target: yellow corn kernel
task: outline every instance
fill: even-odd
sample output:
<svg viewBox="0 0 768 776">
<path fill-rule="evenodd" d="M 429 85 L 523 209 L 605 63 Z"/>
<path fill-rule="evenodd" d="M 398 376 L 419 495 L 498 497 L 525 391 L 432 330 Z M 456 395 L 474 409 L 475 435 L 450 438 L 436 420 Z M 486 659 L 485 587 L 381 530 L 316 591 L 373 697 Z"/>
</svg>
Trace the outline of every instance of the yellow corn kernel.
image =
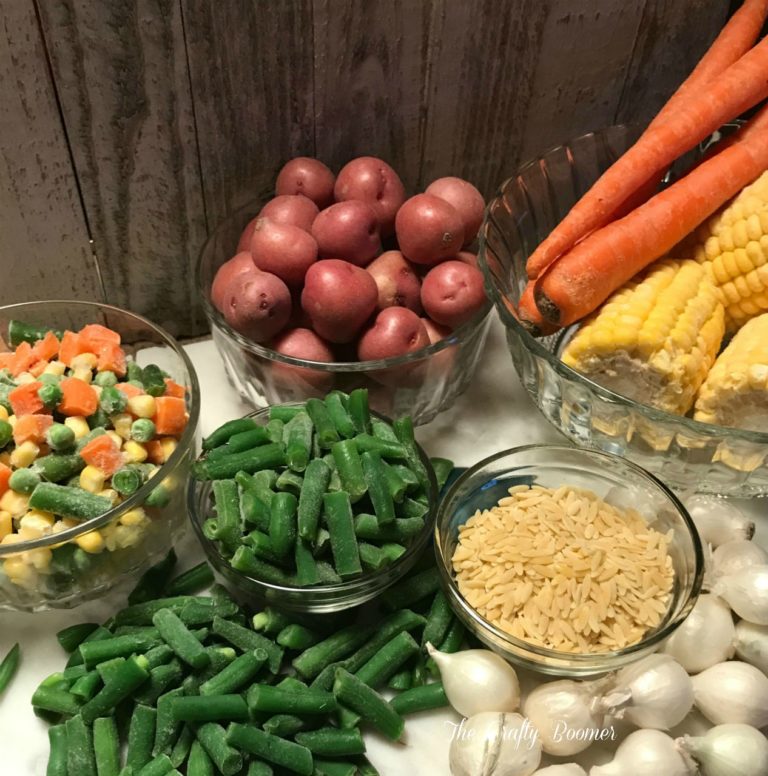
<svg viewBox="0 0 768 776">
<path fill-rule="evenodd" d="M 114 442 L 118 449 L 122 447 L 123 442 L 123 438 L 116 432 L 112 430 L 105 432 L 109 438 Z"/>
<path fill-rule="evenodd" d="M 36 573 L 33 567 L 22 558 L 18 556 L 6 558 L 3 569 L 8 578 L 15 584 L 25 587 L 30 587 L 37 577 Z"/>
<path fill-rule="evenodd" d="M 82 370 L 86 370 L 90 371 L 96 368 L 98 361 L 98 357 L 93 353 L 87 352 L 79 354 L 71 359 L 70 366 L 73 371 Z"/>
<path fill-rule="evenodd" d="M 9 413 L 5 407 L 6 406 L 0 405 L 0 420 L 4 421 L 8 421 Z"/>
<path fill-rule="evenodd" d="M 41 536 L 51 533 L 55 520 L 51 513 L 38 510 L 30 510 L 19 520 L 19 527 L 21 532 L 26 530 L 35 531 Z"/>
<path fill-rule="evenodd" d="M 103 551 L 105 547 L 104 538 L 99 530 L 94 530 L 77 537 L 75 540 L 79 547 L 88 553 L 97 554 Z"/>
<path fill-rule="evenodd" d="M 120 518 L 120 523 L 127 526 L 135 526 L 144 524 L 148 519 L 147 515 L 143 508 L 138 507 L 125 512 Z"/>
<path fill-rule="evenodd" d="M 30 440 L 27 440 L 13 450 L 10 458 L 12 466 L 16 468 L 25 468 L 31 465 L 38 456 L 40 452 L 40 448 Z"/>
<path fill-rule="evenodd" d="M 52 550 L 46 546 L 25 552 L 23 556 L 24 560 L 32 565 L 36 570 L 45 572 L 49 568 L 52 558 Z"/>
<path fill-rule="evenodd" d="M 163 460 L 167 461 L 171 455 L 176 449 L 178 445 L 178 440 L 172 437 L 165 437 L 160 440 L 161 448 L 163 452 Z"/>
<path fill-rule="evenodd" d="M 120 524 L 115 527 L 113 538 L 116 547 L 123 549 L 137 544 L 140 540 L 144 532 L 142 528 L 137 526 L 128 526 Z"/>
<path fill-rule="evenodd" d="M 82 381 L 90 384 L 93 376 L 92 371 L 88 368 L 80 368 L 73 370 L 72 377 Z"/>
<path fill-rule="evenodd" d="M 68 529 L 74 527 L 80 523 L 72 518 L 64 518 L 55 522 L 52 528 L 52 533 L 56 534 Z"/>
<path fill-rule="evenodd" d="M 5 536 L 0 542 L 0 546 L 7 546 L 9 545 L 23 543 L 25 539 L 17 533 L 10 533 Z M 16 557 L 21 553 L 14 553 L 5 557 Z"/>
<path fill-rule="evenodd" d="M 114 430 L 122 439 L 126 440 L 130 439 L 131 431 L 131 426 L 134 418 L 128 413 L 121 413 L 111 417 L 111 419 Z"/>
<path fill-rule="evenodd" d="M 144 445 L 133 440 L 125 441 L 123 452 L 127 463 L 139 463 L 145 461 L 148 454 Z"/>
<path fill-rule="evenodd" d="M 32 541 L 41 538 L 44 534 L 42 530 L 36 525 L 28 525 L 25 527 L 20 527 L 17 533 L 21 540 L 26 541 Z"/>
<path fill-rule="evenodd" d="M 62 361 L 55 360 L 48 363 L 43 371 L 44 374 L 50 374 L 59 376 L 63 376 L 66 370 L 66 366 Z"/>
<path fill-rule="evenodd" d="M 0 540 L 11 533 L 13 530 L 13 520 L 10 512 L 4 510 L 0 512 Z"/>
<path fill-rule="evenodd" d="M 98 495 L 111 501 L 113 506 L 119 502 L 120 498 L 119 494 L 115 490 L 110 488 L 107 488 L 100 491 Z"/>
<path fill-rule="evenodd" d="M 92 465 L 88 465 L 80 472 L 79 481 L 80 487 L 85 490 L 92 493 L 99 493 L 103 488 L 107 477 L 105 473 L 100 469 Z"/>
<path fill-rule="evenodd" d="M 31 383 L 36 381 L 37 378 L 29 372 L 20 372 L 14 379 L 17 385 L 22 385 Z"/>
<path fill-rule="evenodd" d="M 13 428 L 15 427 L 17 419 L 15 415 L 16 414 L 12 414 L 8 417 L 7 421 L 11 426 Z"/>
<path fill-rule="evenodd" d="M 128 410 L 135 416 L 141 418 L 152 418 L 155 414 L 156 410 L 156 406 L 154 397 L 148 394 L 143 394 L 129 398 L 127 402 Z"/>
<path fill-rule="evenodd" d="M 64 419 L 64 424 L 72 430 L 75 436 L 75 439 L 80 439 L 89 433 L 90 429 L 86 420 L 83 416 L 71 416 Z"/>
<path fill-rule="evenodd" d="M 13 518 L 18 518 L 25 514 L 28 510 L 29 495 L 18 493 L 12 490 L 7 490 L 0 499 L 0 510 L 9 512 Z"/>
</svg>

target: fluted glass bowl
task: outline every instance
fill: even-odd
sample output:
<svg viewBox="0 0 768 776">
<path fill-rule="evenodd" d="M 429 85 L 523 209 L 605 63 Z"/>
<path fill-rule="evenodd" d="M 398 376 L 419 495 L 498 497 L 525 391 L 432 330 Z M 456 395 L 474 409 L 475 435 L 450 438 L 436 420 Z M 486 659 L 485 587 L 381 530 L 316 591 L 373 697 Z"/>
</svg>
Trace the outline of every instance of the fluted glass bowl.
<svg viewBox="0 0 768 776">
<path fill-rule="evenodd" d="M 217 269 L 235 255 L 238 239 L 247 223 L 261 210 L 262 200 L 247 205 L 220 223 L 203 246 L 197 266 L 198 291 L 228 378 L 243 399 L 252 406 L 259 407 L 322 396 L 332 389 L 339 389 L 348 393 L 357 388 L 369 388 L 371 408 L 387 416 L 409 414 L 417 425 L 427 423 L 440 412 L 450 407 L 471 381 L 482 353 L 490 324 L 492 307 L 490 303 L 474 318 L 456 329 L 448 338 L 408 355 L 375 361 L 341 361 L 330 363 L 305 360 L 283 355 L 265 345 L 255 343 L 232 329 L 221 314 L 210 302 L 210 291 Z"/>
<path fill-rule="evenodd" d="M 0 332 L 6 333 L 9 320 L 15 319 L 38 327 L 77 330 L 90 323 L 100 323 L 120 333 L 123 349 L 141 365 L 155 363 L 167 372 L 173 380 L 187 388 L 186 398 L 189 420 L 176 448 L 154 476 L 133 494 L 104 514 L 57 533 L 22 542 L 0 545 L 0 609 L 31 611 L 74 607 L 87 600 L 99 597 L 124 580 L 138 576 L 166 554 L 186 525 L 187 501 L 186 481 L 194 455 L 195 438 L 200 406 L 199 386 L 192 364 L 180 345 L 165 331 L 143 317 L 112 306 L 80 301 L 41 301 L 0 307 Z M 84 538 L 93 532 L 103 541 L 94 542 Z"/>
<path fill-rule="evenodd" d="M 486 286 L 505 326 L 508 346 L 522 383 L 545 417 L 575 444 L 624 456 L 663 478 L 665 482 L 680 489 L 743 497 L 768 495 L 768 434 L 706 424 L 649 407 L 598 385 L 562 363 L 559 357 L 577 325 L 550 336 L 536 339 L 518 323 L 515 314 L 526 279 L 525 265 L 528 257 L 597 178 L 633 142 L 637 131 L 620 125 L 580 137 L 523 166 L 517 174 L 506 181 L 488 207 L 480 238 L 480 264 L 486 279 Z"/>
<path fill-rule="evenodd" d="M 444 589 L 454 611 L 468 629 L 487 645 L 514 663 L 547 674 L 577 677 L 615 670 L 658 649 L 685 619 L 697 600 L 702 583 L 704 562 L 700 539 L 688 513 L 673 493 L 655 477 L 632 463 L 617 456 L 565 446 L 531 445 L 503 451 L 484 459 L 463 473 L 451 487 L 440 504 L 435 527 L 435 544 L 437 563 Z M 574 654 L 537 646 L 512 636 L 484 619 L 463 597 L 456 582 L 452 562 L 458 539 L 458 530 L 476 511 L 493 508 L 512 486 L 539 485 L 552 489 L 567 485 L 590 490 L 609 503 L 622 509 L 633 508 L 654 528 L 661 533 L 672 532 L 669 551 L 674 571 L 672 594 L 668 608 L 659 626 L 646 634 L 641 642 L 619 650 L 584 654 Z"/>
</svg>

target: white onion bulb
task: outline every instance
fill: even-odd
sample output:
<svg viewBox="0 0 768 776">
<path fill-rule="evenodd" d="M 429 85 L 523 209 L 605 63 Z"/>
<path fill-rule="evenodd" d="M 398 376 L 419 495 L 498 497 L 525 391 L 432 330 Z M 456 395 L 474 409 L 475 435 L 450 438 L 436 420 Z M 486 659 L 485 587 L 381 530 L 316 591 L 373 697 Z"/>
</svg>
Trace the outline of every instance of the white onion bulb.
<svg viewBox="0 0 768 776">
<path fill-rule="evenodd" d="M 752 623 L 763 625 L 768 625 L 768 564 L 759 566 L 749 566 L 731 575 L 718 577 L 712 589 L 713 593 L 723 598 L 738 616 Z"/>
<path fill-rule="evenodd" d="M 745 540 L 736 540 L 724 544 L 715 549 L 712 555 L 712 573 L 713 577 L 727 576 L 736 573 L 745 567 L 768 564 L 768 554 L 763 548 L 751 541 Z"/>
<path fill-rule="evenodd" d="M 714 724 L 738 723 L 750 725 L 760 728 L 768 725 L 768 678 L 763 672 L 751 665 L 740 661 L 727 661 L 711 667 L 692 678 L 696 707 Z"/>
<path fill-rule="evenodd" d="M 532 776 L 587 776 L 586 771 L 580 766 L 573 763 L 561 764 L 549 766 L 536 771 Z"/>
<path fill-rule="evenodd" d="M 751 540 L 754 534 L 755 528 L 754 522 L 750 520 L 737 508 L 730 503 L 722 499 L 710 496 L 700 495 L 695 495 L 683 500 L 686 507 L 698 530 L 703 543 L 708 543 L 715 547 L 730 541 L 739 540 Z"/>
<path fill-rule="evenodd" d="M 702 773 L 706 776 L 765 776 L 768 772 L 768 740 L 758 729 L 742 724 L 727 724 L 714 727 L 701 737 L 686 736 L 677 740 L 678 746 L 693 757 L 702 767 Z"/>
<path fill-rule="evenodd" d="M 735 645 L 736 655 L 743 661 L 755 666 L 764 673 L 768 674 L 768 626 L 751 623 L 741 619 L 735 626 Z"/>
<path fill-rule="evenodd" d="M 619 746 L 612 761 L 604 765 L 592 767 L 588 776 L 692 776 L 697 771 L 687 756 L 680 751 L 671 737 L 657 730 L 638 730 L 629 735 Z"/>
</svg>

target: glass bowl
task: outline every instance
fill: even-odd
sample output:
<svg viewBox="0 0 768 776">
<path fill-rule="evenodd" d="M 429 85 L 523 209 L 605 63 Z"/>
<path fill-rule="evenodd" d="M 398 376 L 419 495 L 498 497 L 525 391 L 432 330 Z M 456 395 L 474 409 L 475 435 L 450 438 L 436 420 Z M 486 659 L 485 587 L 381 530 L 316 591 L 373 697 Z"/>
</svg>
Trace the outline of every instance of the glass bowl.
<svg viewBox="0 0 768 776">
<path fill-rule="evenodd" d="M 445 496 L 439 507 L 435 529 L 435 550 L 442 583 L 454 611 L 469 630 L 488 646 L 516 664 L 547 674 L 576 677 L 615 670 L 658 649 L 688 615 L 698 597 L 702 583 L 704 564 L 702 545 L 690 517 L 676 496 L 659 480 L 633 463 L 614 455 L 564 446 L 530 445 L 503 451 L 482 460 L 459 477 Z M 674 532 L 669 548 L 674 570 L 673 591 L 668 609 L 659 627 L 648 633 L 641 642 L 620 650 L 586 654 L 573 654 L 536 646 L 511 636 L 482 618 L 466 601 L 457 588 L 451 561 L 457 544 L 458 530 L 476 511 L 494 507 L 513 485 L 538 485 L 551 488 L 570 485 L 591 490 L 610 504 L 622 508 L 634 508 L 659 532 Z"/>
<path fill-rule="evenodd" d="M 322 396 L 334 388 L 348 392 L 361 387 L 369 388 L 371 407 L 384 415 L 395 416 L 408 413 L 416 424 L 424 424 L 452 405 L 457 397 L 466 389 L 476 370 L 490 326 L 490 302 L 475 318 L 459 327 L 446 339 L 408 355 L 376 361 L 324 362 L 308 361 L 280 354 L 266 346 L 255 343 L 232 329 L 210 301 L 210 291 L 217 269 L 234 255 L 238 240 L 246 224 L 260 211 L 263 200 L 245 206 L 219 224 L 203 246 L 197 265 L 197 287 L 211 328 L 213 339 L 222 358 L 228 378 L 243 399 L 252 406 L 258 407 Z"/>
<path fill-rule="evenodd" d="M 189 479 L 189 502 L 192 525 L 211 565 L 238 597 L 246 601 L 275 606 L 296 612 L 310 614 L 332 613 L 358 606 L 374 598 L 409 572 L 430 540 L 434 526 L 438 500 L 438 490 L 433 468 L 427 455 L 419 445 L 419 452 L 430 479 L 430 507 L 423 530 L 414 537 L 404 553 L 388 566 L 336 584 L 325 584 L 301 587 L 277 584 L 260 579 L 233 568 L 227 559 L 219 550 L 216 542 L 205 536 L 203 526 L 205 520 L 213 515 L 212 482 Z M 264 426 L 268 421 L 270 408 L 266 407 L 246 415 Z M 388 421 L 383 415 L 371 412 L 375 416 Z"/>
<path fill-rule="evenodd" d="M 561 363 L 560 354 L 577 327 L 536 340 L 516 321 L 516 309 L 526 281 L 525 266 L 528 256 L 607 167 L 630 145 L 638 131 L 620 125 L 580 137 L 523 166 L 517 175 L 506 181 L 490 204 L 480 237 L 480 264 L 486 278 L 486 286 L 505 327 L 508 346 L 517 371 L 526 390 L 547 419 L 577 445 L 626 456 L 677 488 L 741 497 L 768 495 L 768 433 L 752 432 L 703 423 L 655 409 L 608 390 Z"/>
<path fill-rule="evenodd" d="M 186 524 L 187 492 L 185 484 L 194 455 L 194 445 L 200 405 L 199 387 L 193 367 L 187 355 L 169 334 L 145 318 L 112 306 L 88 302 L 56 300 L 16 304 L 0 307 L 0 332 L 6 332 L 9 320 L 16 319 L 36 326 L 77 330 L 89 323 L 100 323 L 120 333 L 124 350 L 141 365 L 155 363 L 169 373 L 172 379 L 187 387 L 188 423 L 174 451 L 150 481 L 121 503 L 103 514 L 69 529 L 33 540 L 0 546 L 0 609 L 32 611 L 71 607 L 100 596 L 125 579 L 138 576 L 167 553 Z M 91 531 L 99 531 L 110 549 L 90 554 L 78 542 Z M 19 557 L 29 564 L 28 573 L 13 580 L 4 570 L 8 560 L 17 563 Z M 161 483 L 164 489 L 161 499 L 159 492 L 146 501 Z M 147 519 L 137 520 L 137 509 L 143 509 Z"/>
</svg>

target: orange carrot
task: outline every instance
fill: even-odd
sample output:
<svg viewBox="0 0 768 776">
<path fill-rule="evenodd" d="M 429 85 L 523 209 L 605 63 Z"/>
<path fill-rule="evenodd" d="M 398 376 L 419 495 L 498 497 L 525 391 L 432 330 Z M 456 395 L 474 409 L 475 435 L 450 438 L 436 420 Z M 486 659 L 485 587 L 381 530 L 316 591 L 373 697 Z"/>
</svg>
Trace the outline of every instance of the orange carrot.
<svg viewBox="0 0 768 776">
<path fill-rule="evenodd" d="M 15 354 L 14 352 L 0 352 L 0 369 L 8 369 L 10 370 Z"/>
<path fill-rule="evenodd" d="M 99 324 L 88 324 L 81 329 L 78 335 L 81 345 L 81 352 L 90 352 L 97 354 L 101 346 L 108 344 L 121 345 L 121 338 L 119 333 Z"/>
<path fill-rule="evenodd" d="M 38 394 L 38 389 L 42 387 L 42 383 L 37 381 L 23 384 L 10 391 L 8 395 L 8 399 L 14 415 L 18 418 L 25 415 L 38 413 L 44 411 L 44 404 Z"/>
<path fill-rule="evenodd" d="M 127 382 L 120 382 L 115 385 L 116 389 L 122 393 L 128 399 L 144 394 L 144 391 L 139 387 Z"/>
<path fill-rule="evenodd" d="M 57 408 L 61 414 L 69 416 L 90 416 L 95 412 L 98 406 L 98 397 L 92 386 L 78 378 L 65 378 L 59 384 L 62 391 L 63 397 Z"/>
<path fill-rule="evenodd" d="M 517 311 L 514 310 L 505 298 L 505 303 L 512 313 L 529 333 L 535 337 L 546 336 L 555 332 L 558 328 L 557 326 L 544 319 L 537 307 L 534 298 L 534 291 L 535 281 L 529 281 L 526 286 L 522 294 L 519 302 Z"/>
<path fill-rule="evenodd" d="M 182 398 L 163 396 L 155 399 L 156 411 L 153 418 L 156 428 L 157 435 L 166 435 L 179 436 L 183 431 L 187 422 L 186 403 Z"/>
<path fill-rule="evenodd" d="M 46 433 L 53 423 L 53 419 L 51 415 L 43 414 L 29 414 L 17 418 L 16 422 L 13 429 L 13 438 L 16 445 L 20 445 L 26 441 L 31 441 L 38 445 L 44 442 Z"/>
<path fill-rule="evenodd" d="M 119 376 L 125 375 L 126 369 L 126 358 L 125 353 L 119 344 L 105 342 L 101 344 L 96 352 L 98 357 L 97 368 L 100 372 L 108 370 L 113 372 Z"/>
<path fill-rule="evenodd" d="M 38 377 L 44 372 L 49 362 L 44 360 L 39 360 L 27 369 L 33 376 Z"/>
<path fill-rule="evenodd" d="M 151 440 L 143 444 L 148 453 L 148 460 L 152 463 L 159 465 L 166 462 L 165 452 L 163 446 L 159 440 Z"/>
<path fill-rule="evenodd" d="M 106 433 L 96 437 L 86 444 L 80 451 L 80 455 L 86 463 L 96 467 L 110 476 L 120 468 L 123 464 L 123 457 L 115 442 Z"/>
<path fill-rule="evenodd" d="M 69 367 L 73 358 L 83 352 L 80 346 L 79 338 L 76 333 L 69 331 L 65 331 L 60 344 L 59 353 L 59 360 Z"/>
<path fill-rule="evenodd" d="M 170 378 L 163 378 L 166 386 L 165 395 L 178 398 L 184 398 L 186 394 L 185 387 L 177 383 Z"/>
<path fill-rule="evenodd" d="M 768 96 L 768 39 L 767 37 L 710 82 L 706 88 L 697 88 L 688 96 L 685 110 L 678 108 L 658 123 L 646 130 L 640 140 L 615 162 L 574 206 L 560 223 L 529 257 L 527 267 L 528 276 L 535 279 L 553 262 L 592 232 L 610 222 L 619 210 L 626 210 L 626 203 L 675 160 L 721 126 Z"/>
<path fill-rule="evenodd" d="M 33 352 L 33 348 L 28 342 L 24 341 L 18 345 L 9 364 L 9 370 L 13 376 L 17 376 L 23 372 L 28 371 L 29 367 L 37 360 Z"/>
<path fill-rule="evenodd" d="M 37 359 L 49 361 L 57 356 L 59 348 L 59 341 L 55 334 L 51 331 L 47 331 L 43 339 L 36 342 L 32 349 Z"/>
<path fill-rule="evenodd" d="M 0 462 L 0 497 L 9 489 L 9 482 L 12 472 L 11 468 Z"/>
<path fill-rule="evenodd" d="M 536 282 L 535 297 L 538 308 L 546 319 L 563 326 L 573 323 L 596 309 L 608 296 L 654 260 L 662 256 L 745 186 L 752 182 L 768 168 L 768 129 L 724 150 L 692 171 L 625 217 L 593 233 L 548 268 Z"/>
</svg>

